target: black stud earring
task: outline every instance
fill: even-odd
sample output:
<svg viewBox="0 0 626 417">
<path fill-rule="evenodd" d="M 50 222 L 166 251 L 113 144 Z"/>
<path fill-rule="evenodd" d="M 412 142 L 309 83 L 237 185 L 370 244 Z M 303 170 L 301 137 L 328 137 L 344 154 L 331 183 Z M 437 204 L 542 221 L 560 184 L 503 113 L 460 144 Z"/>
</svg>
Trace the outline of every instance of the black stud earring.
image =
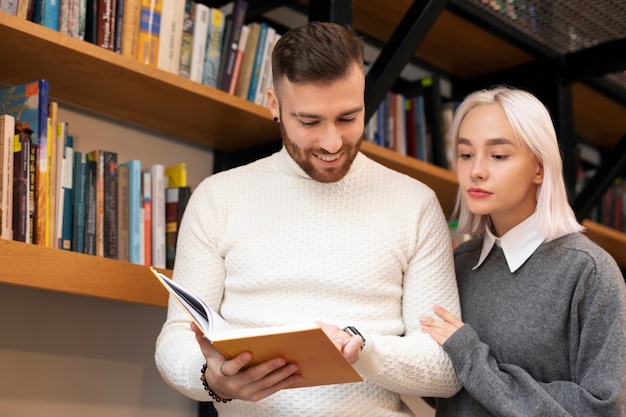
<svg viewBox="0 0 626 417">
<path fill-rule="evenodd" d="M 274 122 L 278 122 L 279 120 L 280 119 L 276 116 L 274 117 L 273 118 Z"/>
</svg>

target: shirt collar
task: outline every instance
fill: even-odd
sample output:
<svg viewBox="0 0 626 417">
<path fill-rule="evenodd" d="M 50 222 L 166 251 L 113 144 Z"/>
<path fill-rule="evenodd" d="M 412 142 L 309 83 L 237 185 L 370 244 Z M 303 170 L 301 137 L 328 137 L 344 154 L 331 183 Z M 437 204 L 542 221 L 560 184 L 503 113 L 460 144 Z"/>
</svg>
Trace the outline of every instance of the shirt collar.
<svg viewBox="0 0 626 417">
<path fill-rule="evenodd" d="M 536 212 L 499 238 L 494 235 L 487 226 L 483 239 L 483 244 L 478 263 L 474 266 L 473 270 L 477 269 L 487 257 L 494 245 L 499 245 L 502 249 L 511 273 L 519 269 L 541 244 L 545 240 L 545 236 L 540 232 Z"/>
</svg>

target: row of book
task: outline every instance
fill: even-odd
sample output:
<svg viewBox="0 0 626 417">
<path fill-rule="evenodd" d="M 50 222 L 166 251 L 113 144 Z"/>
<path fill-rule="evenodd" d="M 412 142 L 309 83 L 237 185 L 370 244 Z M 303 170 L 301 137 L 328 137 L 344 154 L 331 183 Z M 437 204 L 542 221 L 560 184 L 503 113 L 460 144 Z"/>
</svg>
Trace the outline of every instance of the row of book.
<svg viewBox="0 0 626 417">
<path fill-rule="evenodd" d="M 192 188 L 187 185 L 186 164 L 182 163 L 169 167 L 157 163 L 143 168 L 140 160 L 134 159 L 119 164 L 117 152 L 98 149 L 85 152 L 75 149 L 73 137 L 69 133 L 69 123 L 58 120 L 58 103 L 48 100 L 48 83 L 44 79 L 0 91 L 0 237 L 43 246 L 127 261 L 137 264 L 173 268 L 178 227 Z"/>
<path fill-rule="evenodd" d="M 11 7 L 0 6 L 7 12 L 43 25 L 49 28 L 98 45 L 158 68 L 224 91 L 260 105 L 266 105 L 265 90 L 271 83 L 271 52 L 280 35 L 269 24 L 255 22 L 244 25 L 249 3 L 244 0 L 236 0 L 218 8 L 191 0 L 0 0 L 0 4 L 8 3 Z"/>
<path fill-rule="evenodd" d="M 427 95 L 417 95 L 413 97 L 407 97 L 402 94 L 389 91 L 368 122 L 365 131 L 365 140 L 393 150 L 403 155 L 407 155 L 432 164 L 443 165 L 435 159 L 433 150 L 435 146 L 439 146 L 444 150 L 446 157 L 446 167 L 452 167 L 451 156 L 446 138 L 447 133 L 451 124 L 456 102 L 450 102 L 442 103 L 438 109 L 428 101 Z M 434 128 L 435 123 L 440 127 L 440 131 Z"/>
</svg>

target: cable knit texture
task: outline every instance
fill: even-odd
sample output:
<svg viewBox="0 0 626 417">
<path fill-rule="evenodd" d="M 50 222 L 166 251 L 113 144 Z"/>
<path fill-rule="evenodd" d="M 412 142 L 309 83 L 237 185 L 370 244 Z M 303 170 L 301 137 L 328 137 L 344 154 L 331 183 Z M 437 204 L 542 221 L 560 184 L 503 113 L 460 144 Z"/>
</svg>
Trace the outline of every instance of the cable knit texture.
<svg viewBox="0 0 626 417">
<path fill-rule="evenodd" d="M 316 321 L 343 326 L 354 325 L 365 335 L 367 345 L 355 367 L 366 381 L 359 383 L 284 390 L 258 402 L 236 401 L 226 404 L 215 404 L 220 416 L 412 416 L 400 399 L 399 394 L 446 397 L 455 394 L 460 387 L 449 359 L 438 345 L 420 330 L 419 317 L 432 314 L 432 304 L 440 304 L 460 315 L 450 238 L 443 213 L 433 191 L 420 182 L 391 170 L 359 154 L 347 176 L 339 182 L 326 184 L 311 180 L 284 150 L 245 166 L 209 177 L 195 190 L 185 212 L 177 242 L 177 256 L 173 278 L 201 297 L 235 327 L 257 327 Z M 203 358 L 189 326 L 189 320 L 179 306 L 170 302 L 167 320 L 157 341 L 156 363 L 165 380 L 186 396 L 201 401 L 209 401 L 199 379 Z"/>
</svg>

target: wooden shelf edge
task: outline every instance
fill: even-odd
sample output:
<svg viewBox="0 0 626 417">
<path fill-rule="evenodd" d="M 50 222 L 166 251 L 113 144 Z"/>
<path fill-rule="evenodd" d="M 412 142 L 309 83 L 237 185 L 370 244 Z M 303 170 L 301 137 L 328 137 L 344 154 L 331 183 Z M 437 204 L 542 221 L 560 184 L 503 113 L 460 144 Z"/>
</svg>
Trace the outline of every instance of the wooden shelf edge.
<svg viewBox="0 0 626 417">
<path fill-rule="evenodd" d="M 168 293 L 158 282 L 147 267 L 120 261 L 12 241 L 0 239 L 0 249 L 2 264 L 0 271 L 0 283 L 9 284 L 85 296 L 91 296 L 108 299 L 163 307 L 167 305 Z M 163 270 L 167 275 L 171 277 L 171 271 Z"/>
<path fill-rule="evenodd" d="M 609 252 L 615 259 L 622 270 L 626 270 L 626 234 L 614 229 L 587 219 L 586 219 L 581 223 L 586 229 L 585 233 L 590 239 Z"/>
<path fill-rule="evenodd" d="M 222 91 L 144 64 L 116 53 L 5 13 L 0 13 L 0 56 L 11 57 L 11 65 L 0 66 L 0 78 L 3 83 L 15 85 L 43 78 L 50 81 L 50 98 L 151 129 L 202 146 L 229 151 L 269 142 L 279 137 L 279 128 L 272 120 L 268 109 Z"/>
<path fill-rule="evenodd" d="M 445 214 L 449 218 L 453 211 L 457 194 L 458 184 L 455 174 L 451 171 L 399 153 L 393 150 L 385 148 L 364 140 L 361 146 L 361 151 L 372 159 L 392 169 L 412 177 L 422 182 L 434 190 L 441 204 Z"/>
</svg>

